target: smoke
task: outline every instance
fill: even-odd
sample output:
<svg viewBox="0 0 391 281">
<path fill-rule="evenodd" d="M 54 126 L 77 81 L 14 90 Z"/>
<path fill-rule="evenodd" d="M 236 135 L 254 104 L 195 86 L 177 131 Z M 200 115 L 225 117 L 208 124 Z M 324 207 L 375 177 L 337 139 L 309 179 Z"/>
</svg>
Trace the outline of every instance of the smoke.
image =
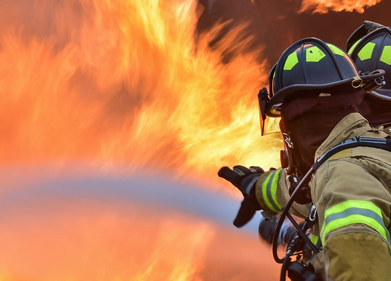
<svg viewBox="0 0 391 281">
<path fill-rule="evenodd" d="M 234 0 L 226 1 L 218 0 L 214 1 L 200 0 L 203 5 L 208 5 L 209 10 L 201 16 L 199 25 L 205 29 L 217 22 L 231 20 L 231 26 L 235 26 L 244 22 L 250 24 L 247 33 L 254 37 L 252 49 L 256 49 L 262 46 L 263 52 L 259 59 L 261 61 L 267 61 L 269 68 L 276 62 L 283 51 L 292 43 L 306 37 L 316 37 L 344 48 L 349 35 L 366 20 L 370 20 L 390 26 L 388 11 L 390 4 L 386 1 L 371 0 L 363 1 L 322 1 L 310 0 L 304 1 L 286 0 L 280 1 L 248 0 L 244 1 Z"/>
</svg>

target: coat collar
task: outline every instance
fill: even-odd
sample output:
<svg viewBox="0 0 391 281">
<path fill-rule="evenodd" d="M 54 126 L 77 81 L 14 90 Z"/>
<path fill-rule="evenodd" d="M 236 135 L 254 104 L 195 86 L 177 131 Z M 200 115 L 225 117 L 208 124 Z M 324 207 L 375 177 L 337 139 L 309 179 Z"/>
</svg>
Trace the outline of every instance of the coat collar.
<svg viewBox="0 0 391 281">
<path fill-rule="evenodd" d="M 315 161 L 326 152 L 331 148 L 340 143 L 346 140 L 354 137 L 363 135 L 363 134 L 371 129 L 371 128 L 368 122 L 361 114 L 357 113 L 351 113 L 346 116 L 337 124 L 323 143 L 319 147 L 316 151 L 315 156 Z"/>
</svg>

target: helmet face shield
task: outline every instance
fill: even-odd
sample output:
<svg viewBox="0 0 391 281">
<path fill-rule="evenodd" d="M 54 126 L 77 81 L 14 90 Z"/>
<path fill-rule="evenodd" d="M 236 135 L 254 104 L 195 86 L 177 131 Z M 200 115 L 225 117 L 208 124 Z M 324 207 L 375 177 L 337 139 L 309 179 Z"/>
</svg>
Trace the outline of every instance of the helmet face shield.
<svg viewBox="0 0 391 281">
<path fill-rule="evenodd" d="M 264 129 L 263 130 L 263 135 L 277 134 L 276 133 L 280 134 L 280 130 L 279 126 L 280 118 L 272 118 L 268 116 L 267 115 L 263 125 Z"/>
<path fill-rule="evenodd" d="M 268 77 L 269 87 L 269 93 L 270 97 L 272 96 L 274 92 L 273 85 L 274 80 L 275 76 L 275 72 L 277 64 L 275 64 L 272 68 L 270 72 L 269 73 Z"/>
<path fill-rule="evenodd" d="M 265 108 L 268 100 L 270 100 L 269 94 L 266 89 L 267 88 L 262 88 L 259 93 L 258 95 L 259 107 L 260 123 L 261 127 L 261 134 L 262 136 L 271 134 L 276 133 L 280 133 L 279 126 L 279 119 L 273 118 L 268 117 L 266 114 Z"/>
</svg>

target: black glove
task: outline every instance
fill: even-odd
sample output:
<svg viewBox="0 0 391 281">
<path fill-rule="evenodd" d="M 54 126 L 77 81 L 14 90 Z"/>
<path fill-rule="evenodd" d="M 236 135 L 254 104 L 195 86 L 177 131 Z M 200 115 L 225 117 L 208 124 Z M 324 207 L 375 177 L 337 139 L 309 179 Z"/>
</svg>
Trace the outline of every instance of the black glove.
<svg viewBox="0 0 391 281">
<path fill-rule="evenodd" d="M 241 227 L 251 220 L 256 211 L 262 209 L 256 198 L 255 193 L 255 184 L 259 177 L 265 171 L 261 168 L 252 166 L 248 168 L 238 165 L 233 167 L 233 170 L 226 166 L 221 168 L 218 173 L 218 176 L 223 178 L 230 182 L 235 186 L 243 193 L 244 199 L 241 203 L 241 206 L 235 219 L 233 223 L 237 228 Z"/>
</svg>

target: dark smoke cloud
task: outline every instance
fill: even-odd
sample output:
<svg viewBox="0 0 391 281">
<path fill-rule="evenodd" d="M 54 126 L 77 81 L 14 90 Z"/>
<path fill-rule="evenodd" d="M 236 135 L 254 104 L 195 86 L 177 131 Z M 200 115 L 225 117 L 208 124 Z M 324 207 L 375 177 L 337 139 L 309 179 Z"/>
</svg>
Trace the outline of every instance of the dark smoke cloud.
<svg viewBox="0 0 391 281">
<path fill-rule="evenodd" d="M 229 26 L 232 27 L 242 23 L 249 22 L 247 33 L 255 36 L 253 44 L 249 48 L 253 49 L 263 45 L 265 49 L 259 59 L 261 61 L 267 60 L 270 66 L 276 62 L 283 51 L 291 44 L 296 41 L 306 37 L 316 37 L 339 46 L 345 48 L 347 37 L 365 20 L 370 20 L 381 23 L 385 25 L 391 25 L 389 13 L 391 6 L 389 2 L 383 1 L 371 7 L 365 9 L 365 12 L 361 14 L 356 12 L 329 12 L 325 14 L 314 13 L 309 12 L 298 13 L 301 6 L 301 1 L 287 0 L 278 1 L 258 0 L 253 1 L 249 0 L 199 0 L 200 4 L 209 7 L 204 12 L 200 18 L 199 25 L 200 30 L 207 30 L 212 25 L 222 21 L 232 20 Z"/>
</svg>

